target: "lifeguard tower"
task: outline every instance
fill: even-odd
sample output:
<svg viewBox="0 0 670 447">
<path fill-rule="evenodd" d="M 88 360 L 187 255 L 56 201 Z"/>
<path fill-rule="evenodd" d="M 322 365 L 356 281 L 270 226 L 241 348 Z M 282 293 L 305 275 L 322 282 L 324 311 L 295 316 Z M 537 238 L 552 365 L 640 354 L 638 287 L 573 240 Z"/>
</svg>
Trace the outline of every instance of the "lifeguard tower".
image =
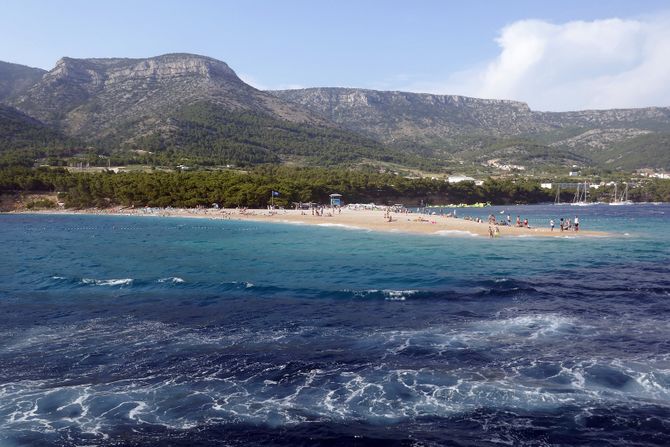
<svg viewBox="0 0 670 447">
<path fill-rule="evenodd" d="M 337 206 L 337 207 L 341 206 L 341 201 L 342 195 L 340 194 L 331 194 L 329 195 L 330 199 L 330 203 L 331 207 L 333 207 Z"/>
</svg>

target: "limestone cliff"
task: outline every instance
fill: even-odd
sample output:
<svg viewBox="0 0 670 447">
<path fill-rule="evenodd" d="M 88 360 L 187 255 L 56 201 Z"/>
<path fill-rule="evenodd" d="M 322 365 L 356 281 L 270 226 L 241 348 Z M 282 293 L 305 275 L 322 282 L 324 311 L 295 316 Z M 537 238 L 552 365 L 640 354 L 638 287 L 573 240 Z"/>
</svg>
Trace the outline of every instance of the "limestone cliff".
<svg viewBox="0 0 670 447">
<path fill-rule="evenodd" d="M 144 134 L 169 125 L 169 118 L 173 112 L 183 106 L 199 102 L 211 103 L 230 111 L 252 111 L 295 122 L 311 122 L 316 121 L 309 113 L 270 94 L 258 90 L 241 81 L 226 63 L 207 57 L 188 54 L 169 54 L 146 59 L 83 59 L 63 58 L 36 84 L 12 102 L 14 107 L 44 122 L 66 131 L 72 135 L 101 138 L 120 132 L 130 135 Z"/>
</svg>

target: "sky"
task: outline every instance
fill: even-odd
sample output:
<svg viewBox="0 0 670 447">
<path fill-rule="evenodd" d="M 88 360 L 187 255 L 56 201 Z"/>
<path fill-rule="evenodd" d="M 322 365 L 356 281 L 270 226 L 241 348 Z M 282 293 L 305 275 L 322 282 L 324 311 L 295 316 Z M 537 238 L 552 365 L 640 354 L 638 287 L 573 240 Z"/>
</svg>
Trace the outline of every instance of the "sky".
<svg viewBox="0 0 670 447">
<path fill-rule="evenodd" d="M 141 58 L 176 52 L 203 54 L 226 62 L 242 79 L 260 89 L 320 87 L 350 87 L 457 95 L 525 101 L 532 109 L 552 111 L 656 106 L 670 106 L 670 1 L 666 0 L 540 0 L 416 0 L 412 1 L 376 0 L 232 0 L 116 0 L 107 2 L 86 0 L 0 0 L 0 60 L 51 70 L 58 58 L 119 57 Z"/>
</svg>

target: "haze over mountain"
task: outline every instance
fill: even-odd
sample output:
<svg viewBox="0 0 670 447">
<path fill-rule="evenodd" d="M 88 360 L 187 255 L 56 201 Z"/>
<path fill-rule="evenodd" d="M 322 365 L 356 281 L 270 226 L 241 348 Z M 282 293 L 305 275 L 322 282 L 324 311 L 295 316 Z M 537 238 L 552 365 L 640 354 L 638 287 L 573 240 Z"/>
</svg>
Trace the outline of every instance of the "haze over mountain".
<svg viewBox="0 0 670 447">
<path fill-rule="evenodd" d="M 481 99 L 450 95 L 439 95 L 343 88 L 319 88 L 265 92 L 244 83 L 226 63 L 211 58 L 188 54 L 169 54 L 145 59 L 84 59 L 62 58 L 50 72 L 4 63 L 0 64 L 0 100 L 56 131 L 108 149 L 137 149 L 196 157 L 200 161 L 243 163 L 280 162 L 358 162 L 369 160 L 415 165 L 421 160 L 436 164 L 472 163 L 503 169 L 518 167 L 580 165 L 630 169 L 644 167 L 670 168 L 670 109 L 665 107 L 552 113 L 532 111 L 527 104 L 518 101 Z"/>
<path fill-rule="evenodd" d="M 4 101 L 11 97 L 19 95 L 36 83 L 46 72 L 45 70 L 29 67 L 22 65 L 0 61 L 0 102 Z"/>
</svg>

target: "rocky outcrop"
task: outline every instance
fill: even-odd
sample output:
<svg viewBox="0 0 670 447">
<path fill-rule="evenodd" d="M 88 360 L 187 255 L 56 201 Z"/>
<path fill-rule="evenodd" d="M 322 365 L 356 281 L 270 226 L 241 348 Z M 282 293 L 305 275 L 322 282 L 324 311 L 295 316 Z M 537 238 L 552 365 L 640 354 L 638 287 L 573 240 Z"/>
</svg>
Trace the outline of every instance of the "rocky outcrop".
<svg viewBox="0 0 670 447">
<path fill-rule="evenodd" d="M 605 150 L 615 144 L 641 136 L 652 133 L 652 131 L 648 130 L 633 128 L 596 128 L 584 132 L 573 137 L 560 140 L 550 144 L 553 147 L 567 147 L 572 148 L 587 147 L 593 150 Z"/>
<path fill-rule="evenodd" d="M 483 99 L 460 96 L 422 94 L 402 92 L 336 88 L 311 88 L 309 89 L 273 91 L 271 93 L 283 99 L 294 102 L 343 126 L 389 143 L 411 141 L 436 145 L 447 143 L 455 138 L 473 136 L 513 137 L 545 134 L 567 128 L 582 128 L 586 130 L 597 128 L 616 128 L 627 127 L 654 130 L 670 130 L 670 108 L 652 108 L 552 113 L 531 111 L 527 104 L 515 101 Z"/>
<path fill-rule="evenodd" d="M 592 110 L 565 112 L 533 112 L 533 116 L 536 121 L 545 123 L 551 126 L 565 128 L 570 127 L 615 129 L 620 128 L 636 128 L 650 130 L 658 130 L 667 131 L 670 127 L 670 107 L 648 107 L 648 108 Z"/>
<path fill-rule="evenodd" d="M 650 133 L 670 133 L 670 108 L 658 107 L 635 109 L 593 110 L 557 113 L 532 111 L 524 102 L 482 99 L 459 96 L 422 94 L 403 92 L 337 88 L 311 88 L 309 89 L 272 91 L 277 97 L 296 103 L 350 130 L 361 133 L 390 145 L 439 157 L 453 157 L 461 159 L 485 158 L 497 154 L 507 163 L 528 163 L 536 155 L 554 160 L 565 159 L 565 163 L 572 164 L 577 160 L 584 161 L 595 155 L 600 158 L 609 151 L 621 151 L 621 146 Z M 532 148 L 531 152 L 520 158 L 520 152 L 507 150 L 518 146 L 520 139 L 524 148 Z M 659 147 L 660 152 L 670 150 L 666 147 Z"/>
<path fill-rule="evenodd" d="M 447 140 L 464 134 L 479 133 L 494 135 L 509 135 L 546 129 L 548 124 L 535 122 L 532 118 L 532 113 L 527 104 L 515 101 L 482 99 L 451 95 L 440 95 L 409 93 L 405 92 L 338 88 L 310 88 L 312 89 L 272 91 L 277 97 L 294 102 L 338 124 L 388 143 L 411 140 L 428 141 L 442 138 Z"/>
<path fill-rule="evenodd" d="M 165 126 L 173 112 L 183 106 L 199 102 L 209 102 L 230 111 L 252 111 L 295 122 L 312 122 L 316 120 L 307 112 L 274 96 L 251 87 L 238 78 L 234 71 L 223 62 L 207 57 L 188 54 L 169 54 L 147 59 L 84 59 L 62 58 L 53 69 L 44 75 L 40 81 L 12 102 L 13 106 L 24 112 L 73 135 L 91 138 L 103 138 L 121 132 L 128 135 L 146 133 Z"/>
</svg>

